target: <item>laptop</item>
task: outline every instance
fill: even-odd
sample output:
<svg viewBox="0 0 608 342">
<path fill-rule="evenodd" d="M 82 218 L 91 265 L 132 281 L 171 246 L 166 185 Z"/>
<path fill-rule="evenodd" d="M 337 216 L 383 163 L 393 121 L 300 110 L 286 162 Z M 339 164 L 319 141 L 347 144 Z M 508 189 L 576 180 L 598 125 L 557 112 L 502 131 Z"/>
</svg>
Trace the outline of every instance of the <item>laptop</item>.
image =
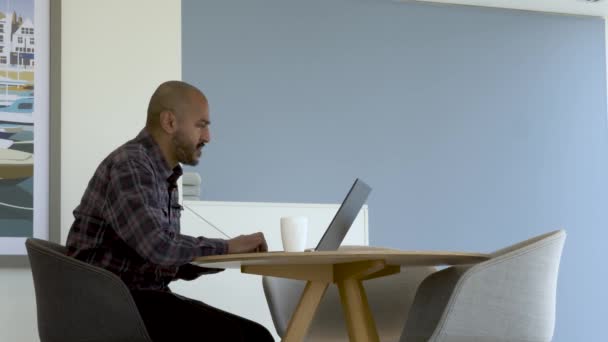
<svg viewBox="0 0 608 342">
<path fill-rule="evenodd" d="M 372 189 L 369 185 L 357 178 L 345 198 L 333 219 L 320 240 L 314 251 L 333 251 L 337 250 L 348 232 L 359 212 L 365 203 Z"/>
</svg>

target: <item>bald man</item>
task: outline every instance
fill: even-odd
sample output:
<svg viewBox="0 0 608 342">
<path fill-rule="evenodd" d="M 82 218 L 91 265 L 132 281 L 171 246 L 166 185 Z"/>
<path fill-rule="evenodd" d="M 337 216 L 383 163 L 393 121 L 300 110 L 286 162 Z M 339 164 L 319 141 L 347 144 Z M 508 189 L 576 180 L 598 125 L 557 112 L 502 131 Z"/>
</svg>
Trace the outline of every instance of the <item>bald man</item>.
<svg viewBox="0 0 608 342">
<path fill-rule="evenodd" d="M 267 251 L 266 240 L 261 232 L 226 240 L 187 236 L 180 233 L 180 210 L 176 182 L 182 174 L 180 163 L 196 166 L 201 156 L 201 150 L 210 140 L 209 106 L 205 95 L 195 87 L 182 81 L 169 81 L 160 85 L 151 97 L 148 108 L 146 126 L 137 137 L 121 146 L 108 155 L 97 168 L 79 204 L 73 213 L 75 218 L 67 239 L 68 255 L 108 270 L 119 276 L 130 289 L 152 340 L 156 342 L 172 341 L 273 341 L 271 334 L 262 326 L 256 323 L 171 292 L 168 285 L 175 279 L 192 280 L 203 274 L 215 273 L 222 270 L 198 267 L 189 263 L 198 256 Z"/>
</svg>

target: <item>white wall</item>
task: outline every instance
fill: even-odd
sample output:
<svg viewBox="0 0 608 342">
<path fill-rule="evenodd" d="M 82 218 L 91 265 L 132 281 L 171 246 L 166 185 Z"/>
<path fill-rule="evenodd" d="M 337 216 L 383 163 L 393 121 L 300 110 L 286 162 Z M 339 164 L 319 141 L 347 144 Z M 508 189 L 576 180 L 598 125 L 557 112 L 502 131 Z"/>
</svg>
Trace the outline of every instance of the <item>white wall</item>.
<svg viewBox="0 0 608 342">
<path fill-rule="evenodd" d="M 108 0 L 100 1 L 64 0 L 62 32 L 63 37 L 62 58 L 62 84 L 61 199 L 62 203 L 61 218 L 62 242 L 64 242 L 73 217 L 71 212 L 78 203 L 90 177 L 101 160 L 116 147 L 135 136 L 144 125 L 149 97 L 160 82 L 170 79 L 181 79 L 181 2 L 177 0 L 129 0 Z"/>
<path fill-rule="evenodd" d="M 157 85 L 163 81 L 171 79 L 181 79 L 181 0 L 106 0 L 102 1 L 84 0 L 62 0 L 62 15 L 61 129 L 61 240 L 64 244 L 72 219 L 71 212 L 77 204 L 96 166 L 111 150 L 137 134 L 144 124 L 148 99 Z M 30 269 L 0 269 L 0 341 L 23 342 L 37 341 L 35 299 Z M 54 6 L 60 1 L 52 1 Z"/>
<path fill-rule="evenodd" d="M 38 341 L 34 292 L 31 273 L 29 268 L 6 268 L 0 270 L 0 341 L 8 341 L 23 342 Z"/>
</svg>

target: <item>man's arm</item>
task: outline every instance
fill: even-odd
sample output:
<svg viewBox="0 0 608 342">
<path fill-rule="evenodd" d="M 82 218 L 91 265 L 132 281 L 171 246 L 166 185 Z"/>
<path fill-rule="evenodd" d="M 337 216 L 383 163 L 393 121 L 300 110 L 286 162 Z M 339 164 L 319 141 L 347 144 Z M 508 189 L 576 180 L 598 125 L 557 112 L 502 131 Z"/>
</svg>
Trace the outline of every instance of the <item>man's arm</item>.
<svg viewBox="0 0 608 342">
<path fill-rule="evenodd" d="M 107 218 L 114 229 L 121 239 L 143 258 L 155 264 L 163 266 L 179 266 L 187 263 L 200 256 L 223 254 L 228 253 L 228 241 L 221 239 L 211 239 L 203 237 L 194 237 L 178 234 L 163 226 L 164 217 L 168 214 L 164 211 L 164 204 L 158 202 L 156 194 L 156 182 L 152 170 L 147 166 L 135 160 L 131 159 L 114 165 L 110 178 L 104 210 Z"/>
<path fill-rule="evenodd" d="M 259 252 L 266 252 L 268 248 L 264 237 L 263 233 L 260 232 L 248 235 L 241 235 L 229 240 L 228 241 L 228 254 Z M 206 268 L 191 264 L 186 264 L 179 267 L 178 271 L 175 277 L 176 279 L 193 280 L 204 274 L 214 274 L 223 271 L 223 269 L 215 268 Z"/>
</svg>

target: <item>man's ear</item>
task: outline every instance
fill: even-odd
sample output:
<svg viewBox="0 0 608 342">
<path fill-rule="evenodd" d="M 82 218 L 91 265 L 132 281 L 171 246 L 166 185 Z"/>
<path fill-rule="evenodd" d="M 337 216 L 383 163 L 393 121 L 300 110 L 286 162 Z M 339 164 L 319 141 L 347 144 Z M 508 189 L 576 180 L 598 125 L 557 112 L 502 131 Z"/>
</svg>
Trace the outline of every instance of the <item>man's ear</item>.
<svg viewBox="0 0 608 342">
<path fill-rule="evenodd" d="M 164 110 L 160 112 L 160 125 L 161 127 L 166 133 L 171 134 L 175 133 L 177 130 L 177 119 L 175 115 L 172 111 L 168 110 Z"/>
</svg>

